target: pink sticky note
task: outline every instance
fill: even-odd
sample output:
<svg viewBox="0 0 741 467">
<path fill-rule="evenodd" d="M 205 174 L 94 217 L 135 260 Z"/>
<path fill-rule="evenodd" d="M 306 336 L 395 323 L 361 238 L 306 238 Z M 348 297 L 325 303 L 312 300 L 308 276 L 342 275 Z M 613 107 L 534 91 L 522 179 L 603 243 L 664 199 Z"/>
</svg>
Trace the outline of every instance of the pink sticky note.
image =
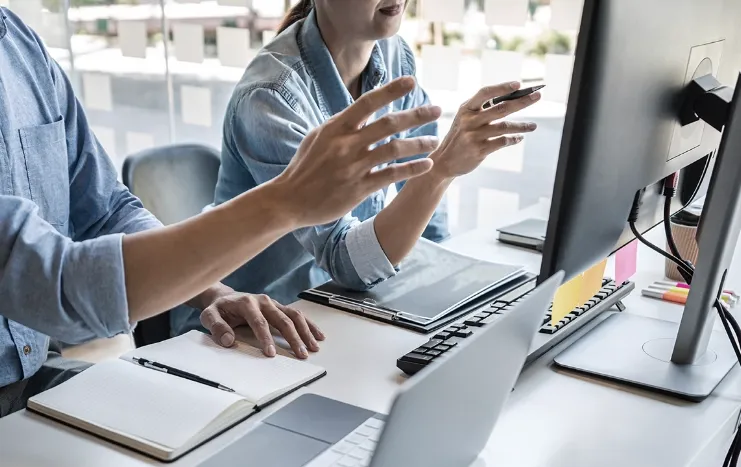
<svg viewBox="0 0 741 467">
<path fill-rule="evenodd" d="M 634 240 L 629 244 L 620 249 L 616 254 L 615 261 L 615 281 L 617 284 L 621 284 L 631 278 L 636 273 L 637 269 L 638 240 Z"/>
</svg>

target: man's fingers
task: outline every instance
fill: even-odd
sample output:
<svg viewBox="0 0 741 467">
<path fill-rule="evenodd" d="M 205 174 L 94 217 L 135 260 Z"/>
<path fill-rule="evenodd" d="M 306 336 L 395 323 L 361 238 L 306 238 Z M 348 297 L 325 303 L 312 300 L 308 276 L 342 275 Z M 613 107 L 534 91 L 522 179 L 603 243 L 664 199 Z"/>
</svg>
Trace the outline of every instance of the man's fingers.
<svg viewBox="0 0 741 467">
<path fill-rule="evenodd" d="M 428 105 L 410 110 L 390 113 L 370 124 L 361 130 L 359 136 L 364 144 L 370 145 L 406 130 L 418 127 L 435 121 L 440 118 L 442 111 L 440 107 Z"/>
<path fill-rule="evenodd" d="M 399 164 L 392 164 L 382 169 L 369 174 L 366 178 L 366 182 L 368 185 L 368 192 L 376 191 L 391 184 L 410 179 L 428 172 L 433 167 L 433 161 L 428 158 L 424 158 Z"/>
<path fill-rule="evenodd" d="M 229 347 L 233 345 L 235 340 L 235 336 L 232 327 L 227 324 L 215 306 L 211 306 L 202 311 L 200 318 L 201 323 L 210 333 L 215 342 L 225 347 Z"/>
<path fill-rule="evenodd" d="M 307 319 L 307 323 L 309 327 L 311 332 L 316 339 L 320 341 L 324 341 L 326 337 L 325 335 L 318 326 L 311 321 L 312 320 Z"/>
<path fill-rule="evenodd" d="M 518 144 L 523 141 L 524 137 L 520 135 L 509 135 L 507 136 L 502 136 L 491 140 L 486 143 L 485 148 L 484 154 L 491 154 L 506 147 L 511 146 Z"/>
<path fill-rule="evenodd" d="M 309 326 L 308 322 L 301 312 L 293 308 L 282 305 L 276 302 L 274 302 L 277 308 L 292 320 L 295 328 L 303 342 L 311 351 L 315 352 L 319 351 L 319 346 Z"/>
<path fill-rule="evenodd" d="M 352 105 L 343 111 L 337 116 L 337 120 L 341 122 L 349 128 L 357 129 L 367 121 L 370 116 L 383 107 L 403 97 L 413 90 L 416 85 L 414 78 L 408 76 L 399 78 L 384 86 L 364 94 Z"/>
<path fill-rule="evenodd" d="M 476 117 L 476 124 L 481 125 L 485 125 L 491 122 L 508 116 L 535 104 L 540 100 L 542 96 L 540 92 L 536 92 L 515 100 L 503 102 L 480 112 Z"/>
<path fill-rule="evenodd" d="M 486 86 L 480 89 L 477 94 L 464 104 L 465 108 L 473 112 L 480 111 L 486 102 L 494 98 L 503 96 L 512 93 L 520 88 L 520 82 L 510 82 L 490 86 Z"/>
<path fill-rule="evenodd" d="M 297 331 L 294 322 L 287 315 L 277 308 L 275 304 L 271 299 L 260 302 L 260 307 L 268 322 L 279 331 L 291 347 L 294 353 L 298 358 L 303 359 L 308 358 L 308 351 Z"/>
<path fill-rule="evenodd" d="M 375 148 L 364 162 L 371 167 L 375 167 L 384 163 L 388 163 L 409 157 L 432 152 L 439 146 L 439 139 L 434 136 L 425 136 L 416 138 L 402 139 L 396 139 L 388 143 Z"/>
<path fill-rule="evenodd" d="M 535 131 L 537 127 L 536 123 L 526 122 L 501 121 L 484 127 L 477 131 L 477 137 L 480 137 L 482 141 L 501 136 L 515 134 L 529 133 Z"/>
<path fill-rule="evenodd" d="M 269 357 L 274 357 L 277 353 L 274 341 L 271 333 L 269 324 L 261 312 L 259 305 L 253 298 L 248 300 L 242 300 L 238 302 L 238 311 L 246 324 L 250 326 L 265 355 Z"/>
</svg>

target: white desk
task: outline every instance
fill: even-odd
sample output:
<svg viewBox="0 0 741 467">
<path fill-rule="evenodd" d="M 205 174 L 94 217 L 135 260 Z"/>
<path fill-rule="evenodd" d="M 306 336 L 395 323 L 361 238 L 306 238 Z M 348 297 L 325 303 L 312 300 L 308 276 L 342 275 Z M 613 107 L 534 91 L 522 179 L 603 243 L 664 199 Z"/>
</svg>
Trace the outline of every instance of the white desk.
<svg viewBox="0 0 741 467">
<path fill-rule="evenodd" d="M 700 404 L 687 403 L 557 371 L 549 365 L 559 347 L 543 357 L 524 372 L 487 446 L 475 466 L 550 467 L 595 467 L 599 466 L 630 467 L 720 466 L 741 406 L 741 371 L 734 369 L 712 396 Z M 395 365 L 396 359 L 427 340 L 424 336 L 306 302 L 300 302 L 296 305 L 320 325 L 329 338 L 310 360 L 328 369 L 328 375 L 305 390 L 378 411 L 387 411 L 395 391 L 404 379 Z M 16 467 L 51 465 L 62 467 L 97 466 L 116 467 L 164 465 L 152 460 L 24 411 L 0 420 L 0 465 Z M 450 248 L 480 257 L 525 264 L 535 272 L 541 256 L 496 244 L 493 233 L 477 232 L 450 241 Z M 177 462 L 173 466 L 195 466 L 245 433 L 260 419 L 288 401 L 284 401 L 233 429 Z M 628 311 L 668 319 L 678 319 L 680 307 L 658 301 L 641 298 L 637 292 L 626 300 Z M 663 276 L 663 262 L 646 250 L 641 250 L 639 272 L 635 278 L 639 288 Z M 729 279 L 729 286 L 741 289 L 740 261 L 736 261 Z"/>
</svg>

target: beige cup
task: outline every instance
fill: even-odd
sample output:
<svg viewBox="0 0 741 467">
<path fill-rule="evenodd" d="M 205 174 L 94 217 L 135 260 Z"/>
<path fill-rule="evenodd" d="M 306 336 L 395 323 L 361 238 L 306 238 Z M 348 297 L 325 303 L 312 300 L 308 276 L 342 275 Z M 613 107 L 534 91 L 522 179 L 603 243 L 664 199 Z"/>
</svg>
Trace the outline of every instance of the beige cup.
<svg viewBox="0 0 741 467">
<path fill-rule="evenodd" d="M 697 264 L 699 250 L 696 238 L 697 230 L 697 226 L 687 226 L 671 222 L 671 228 L 676 245 L 683 259 L 692 262 L 693 266 Z M 673 262 L 667 259 L 666 261 L 665 272 L 667 278 L 680 282 L 684 282 L 684 279 L 678 270 L 677 265 Z M 666 252 L 669 252 L 670 250 L 667 244 Z"/>
</svg>

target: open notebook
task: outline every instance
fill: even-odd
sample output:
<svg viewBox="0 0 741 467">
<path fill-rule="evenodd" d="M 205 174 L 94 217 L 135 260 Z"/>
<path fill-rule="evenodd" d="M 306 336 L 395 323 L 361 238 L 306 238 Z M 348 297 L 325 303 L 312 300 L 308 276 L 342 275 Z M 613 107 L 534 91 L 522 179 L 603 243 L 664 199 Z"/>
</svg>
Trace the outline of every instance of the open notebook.
<svg viewBox="0 0 741 467">
<path fill-rule="evenodd" d="M 121 359 L 98 364 L 57 387 L 31 398 L 28 403 L 29 409 L 162 460 L 172 461 L 248 417 L 264 406 L 325 375 L 327 371 L 314 365 L 278 355 L 273 358 L 264 357 L 260 350 L 239 342 L 234 347 L 226 349 L 214 344 L 210 337 L 197 331 L 163 342 L 140 348 L 125 355 Z M 191 373 L 233 389 L 233 393 L 138 365 L 131 358 L 143 358 Z"/>
</svg>

